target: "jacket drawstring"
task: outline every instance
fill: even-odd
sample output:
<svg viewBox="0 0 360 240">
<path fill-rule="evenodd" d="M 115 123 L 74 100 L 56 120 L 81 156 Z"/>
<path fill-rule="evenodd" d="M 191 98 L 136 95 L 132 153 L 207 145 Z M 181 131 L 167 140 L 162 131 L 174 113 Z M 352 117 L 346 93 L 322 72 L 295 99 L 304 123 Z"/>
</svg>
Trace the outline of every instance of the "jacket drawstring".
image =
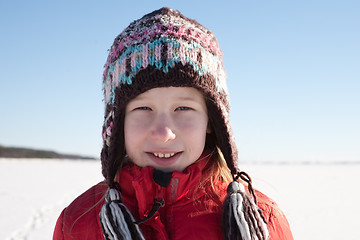
<svg viewBox="0 0 360 240">
<path fill-rule="evenodd" d="M 172 172 L 164 172 L 160 170 L 154 169 L 153 176 L 153 178 L 156 184 L 157 184 L 155 197 L 154 199 L 154 203 L 149 213 L 143 219 L 133 222 L 136 224 L 141 224 L 145 222 L 154 217 L 154 216 L 158 211 L 159 209 L 165 205 L 165 200 L 163 199 L 162 188 L 163 187 L 167 187 L 169 184 L 172 177 Z"/>
<path fill-rule="evenodd" d="M 134 222 L 135 224 L 139 224 L 138 225 L 143 223 L 147 221 L 153 217 L 157 213 L 159 209 L 165 205 L 165 201 L 163 199 L 159 200 L 158 201 L 155 197 L 154 199 L 154 203 L 151 210 L 150 211 L 146 217 L 140 220 Z"/>
</svg>

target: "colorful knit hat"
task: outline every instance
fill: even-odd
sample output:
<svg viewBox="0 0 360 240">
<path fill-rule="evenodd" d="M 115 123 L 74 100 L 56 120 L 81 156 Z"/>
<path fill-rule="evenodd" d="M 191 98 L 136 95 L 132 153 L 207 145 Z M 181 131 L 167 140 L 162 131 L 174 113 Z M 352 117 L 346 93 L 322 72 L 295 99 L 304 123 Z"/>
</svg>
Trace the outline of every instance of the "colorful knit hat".
<svg viewBox="0 0 360 240">
<path fill-rule="evenodd" d="M 239 177 L 249 182 L 249 190 L 252 191 L 251 182 L 248 177 L 238 170 L 237 161 L 237 151 L 229 120 L 229 103 L 225 72 L 222 60 L 222 52 L 213 33 L 195 21 L 187 18 L 179 12 L 166 8 L 161 8 L 133 22 L 119 35 L 115 39 L 108 56 L 103 76 L 104 99 L 106 106 L 103 133 L 104 144 L 101 156 L 103 174 L 110 188 L 106 198 L 108 204 L 120 204 L 119 208 L 128 217 L 126 221 L 130 226 L 130 233 L 120 234 L 119 224 L 110 224 L 117 221 L 105 221 L 115 214 L 108 211 L 110 205 L 105 206 L 100 216 L 105 238 L 110 240 L 112 235 L 132 236 L 128 239 L 143 239 L 136 223 L 133 227 L 134 221 L 130 213 L 126 210 L 126 206 L 120 203 L 121 194 L 116 191 L 115 175 L 121 167 L 125 158 L 125 152 L 123 128 L 123 123 L 125 108 L 129 101 L 147 90 L 158 87 L 194 87 L 203 93 L 208 103 L 209 120 L 212 126 L 217 146 L 221 151 L 228 166 L 236 181 Z M 234 231 L 233 225 L 245 226 L 241 221 L 244 217 L 235 219 L 235 223 L 225 213 L 224 218 L 224 226 L 234 233 L 225 239 L 251 239 L 246 237 L 234 238 L 234 236 L 239 236 L 240 231 Z M 229 187 L 229 196 L 234 193 L 246 199 L 245 203 L 254 205 L 255 213 L 259 215 L 255 223 L 261 221 L 261 215 L 252 198 L 246 195 L 242 187 L 235 187 Z M 264 223 L 259 223 L 255 228 L 263 228 L 262 232 L 266 232 Z M 250 225 L 245 228 L 250 235 L 252 231 Z M 224 201 L 232 203 L 231 197 Z M 240 235 L 246 236 L 243 230 Z M 235 184 L 240 184 L 234 180 Z M 238 196 L 236 201 L 240 201 Z"/>
<path fill-rule="evenodd" d="M 148 90 L 155 87 L 167 87 L 174 86 L 193 87 L 204 93 L 206 97 L 212 100 L 214 105 L 212 110 L 217 117 L 213 127 L 218 131 L 217 137 L 219 141 L 219 146 L 232 173 L 237 174 L 237 152 L 229 121 L 229 104 L 225 73 L 222 60 L 222 53 L 213 33 L 193 20 L 188 19 L 179 13 L 170 9 L 164 8 L 147 15 L 131 24 L 116 38 L 110 50 L 103 76 L 103 87 L 107 108 L 105 126 L 103 136 L 107 145 L 111 146 L 111 124 L 114 124 L 113 117 L 117 108 L 124 108 L 131 99 Z"/>
</svg>

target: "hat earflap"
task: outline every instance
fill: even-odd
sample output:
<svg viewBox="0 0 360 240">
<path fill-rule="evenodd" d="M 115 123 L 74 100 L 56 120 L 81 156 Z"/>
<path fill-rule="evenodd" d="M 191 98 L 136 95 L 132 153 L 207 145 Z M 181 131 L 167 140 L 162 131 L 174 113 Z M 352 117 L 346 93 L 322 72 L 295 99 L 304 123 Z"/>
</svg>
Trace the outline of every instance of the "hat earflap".
<svg viewBox="0 0 360 240">
<path fill-rule="evenodd" d="M 105 200 L 106 202 L 103 206 L 100 212 L 100 221 L 104 236 L 106 240 L 145 240 L 144 236 L 143 236 L 138 225 L 133 222 L 135 222 L 134 218 L 126 206 L 122 203 L 121 198 L 121 194 L 119 190 L 115 188 L 110 188 L 107 192 L 105 196 Z"/>
<path fill-rule="evenodd" d="M 225 240 L 267 240 L 269 237 L 269 233 L 266 221 L 256 203 L 256 196 L 253 200 L 246 192 L 244 186 L 241 182 L 237 181 L 239 177 L 249 183 L 249 190 L 254 196 L 250 177 L 244 172 L 239 172 L 232 182 L 229 185 L 227 191 L 227 196 L 223 204 L 222 225 Z"/>
</svg>

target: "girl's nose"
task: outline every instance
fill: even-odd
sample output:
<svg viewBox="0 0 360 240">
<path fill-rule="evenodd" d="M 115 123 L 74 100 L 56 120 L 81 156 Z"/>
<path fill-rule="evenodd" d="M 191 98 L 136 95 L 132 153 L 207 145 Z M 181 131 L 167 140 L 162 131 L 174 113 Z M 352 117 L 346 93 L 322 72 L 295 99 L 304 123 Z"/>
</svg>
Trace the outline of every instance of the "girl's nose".
<svg viewBox="0 0 360 240">
<path fill-rule="evenodd" d="M 175 139 L 176 136 L 171 126 L 171 124 L 169 124 L 169 120 L 164 116 L 162 116 L 155 120 L 154 127 L 151 134 L 152 134 L 152 136 L 153 140 L 157 141 L 164 142 L 164 143 L 172 140 Z"/>
</svg>

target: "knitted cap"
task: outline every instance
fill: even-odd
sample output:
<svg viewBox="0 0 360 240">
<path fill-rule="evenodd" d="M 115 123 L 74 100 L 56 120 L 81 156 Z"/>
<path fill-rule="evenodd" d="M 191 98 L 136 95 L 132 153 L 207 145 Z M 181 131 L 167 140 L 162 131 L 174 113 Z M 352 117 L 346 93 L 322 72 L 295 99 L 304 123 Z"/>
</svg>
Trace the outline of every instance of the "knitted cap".
<svg viewBox="0 0 360 240">
<path fill-rule="evenodd" d="M 124 110 L 129 101 L 147 90 L 158 87 L 194 87 L 203 93 L 208 103 L 209 120 L 212 127 L 212 132 L 215 136 L 216 144 L 223 154 L 229 168 L 234 175 L 237 171 L 237 152 L 229 121 L 229 103 L 225 72 L 222 59 L 222 53 L 214 34 L 194 20 L 187 18 L 177 11 L 167 8 L 161 8 L 133 22 L 119 35 L 115 39 L 106 62 L 103 77 L 104 100 L 106 105 L 103 133 L 104 145 L 102 152 L 102 162 L 103 174 L 108 181 L 112 182 L 118 169 L 122 163 L 125 152 L 124 148 L 123 127 Z"/>
</svg>

